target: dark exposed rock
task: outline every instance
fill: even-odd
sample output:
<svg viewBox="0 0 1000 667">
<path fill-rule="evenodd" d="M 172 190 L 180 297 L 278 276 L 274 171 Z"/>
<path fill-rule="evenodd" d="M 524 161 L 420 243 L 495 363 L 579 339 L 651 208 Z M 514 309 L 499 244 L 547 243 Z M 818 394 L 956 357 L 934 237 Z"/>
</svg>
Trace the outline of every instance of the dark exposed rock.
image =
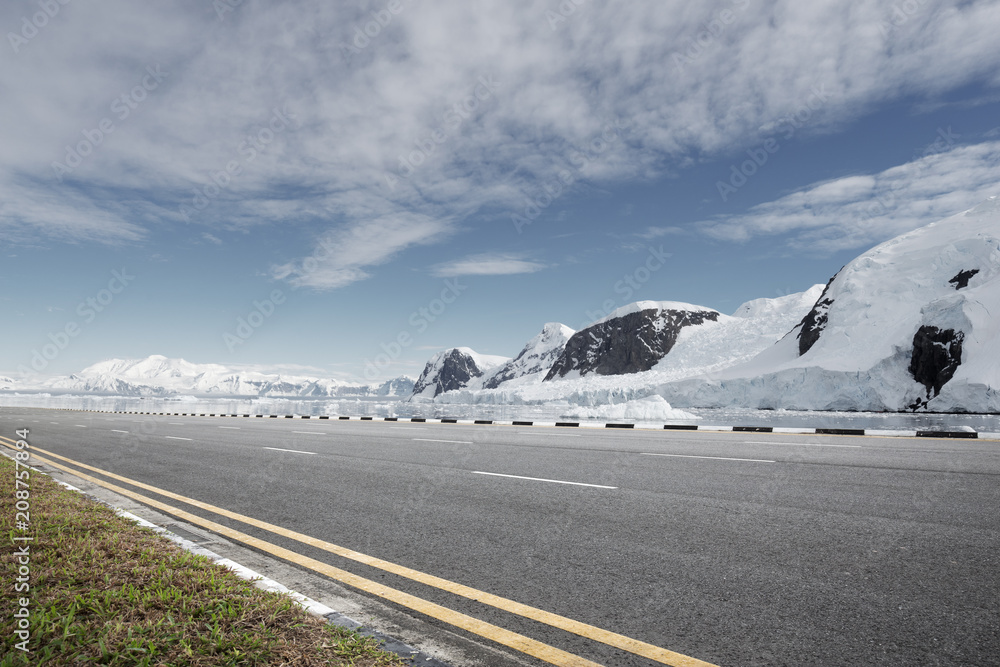
<svg viewBox="0 0 1000 667">
<path fill-rule="evenodd" d="M 719 313 L 712 311 L 696 311 L 648 309 L 627 314 L 593 325 L 574 334 L 567 343 L 563 351 L 545 377 L 546 381 L 561 377 L 574 370 L 582 374 L 595 373 L 602 375 L 630 374 L 649 370 L 667 355 L 674 345 L 681 330 L 685 327 L 718 320 Z"/>
<path fill-rule="evenodd" d="M 928 399 L 939 394 L 943 386 L 951 380 L 962 361 L 962 346 L 965 336 L 963 332 L 952 329 L 941 330 L 937 327 L 924 325 L 919 328 L 913 339 L 913 348 L 909 370 L 914 379 L 925 386 Z"/>
<path fill-rule="evenodd" d="M 835 300 L 826 297 L 829 290 L 838 273 L 829 280 L 825 288 L 814 306 L 801 322 L 798 336 L 799 342 L 799 356 L 805 355 L 818 340 L 828 321 L 828 312 Z"/>
<path fill-rule="evenodd" d="M 974 269 L 970 270 L 963 270 L 947 282 L 955 285 L 955 289 L 959 290 L 967 287 L 972 277 L 979 273 L 979 269 Z"/>
<path fill-rule="evenodd" d="M 445 352 L 443 358 L 436 357 L 429 362 L 413 387 L 413 395 L 421 394 L 430 386 L 435 386 L 433 397 L 445 392 L 465 388 L 471 379 L 483 375 L 483 370 L 479 368 L 474 359 L 457 348 Z"/>
</svg>

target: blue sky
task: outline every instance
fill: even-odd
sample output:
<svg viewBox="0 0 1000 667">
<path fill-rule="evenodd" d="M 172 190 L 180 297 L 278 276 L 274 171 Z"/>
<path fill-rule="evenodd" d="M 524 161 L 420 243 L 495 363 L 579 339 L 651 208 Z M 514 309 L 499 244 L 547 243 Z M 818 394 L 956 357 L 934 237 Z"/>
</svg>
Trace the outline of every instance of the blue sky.
<svg viewBox="0 0 1000 667">
<path fill-rule="evenodd" d="M 15 0 L 0 8 L 5 44 L 0 45 L 0 276 L 5 319 L 0 374 L 69 374 L 101 360 L 156 354 L 247 368 L 366 381 L 419 372 L 427 358 L 442 348 L 465 345 L 485 354 L 512 355 L 549 320 L 579 329 L 611 308 L 641 299 L 685 301 L 729 312 L 748 299 L 786 295 L 825 281 L 852 257 L 885 239 L 973 206 L 1000 190 L 1000 10 L 995 2 L 915 0 L 888 2 L 726 0 L 719 2 L 536 0 L 425 3 L 414 0 L 330 3 L 242 1 L 143 3 Z"/>
</svg>

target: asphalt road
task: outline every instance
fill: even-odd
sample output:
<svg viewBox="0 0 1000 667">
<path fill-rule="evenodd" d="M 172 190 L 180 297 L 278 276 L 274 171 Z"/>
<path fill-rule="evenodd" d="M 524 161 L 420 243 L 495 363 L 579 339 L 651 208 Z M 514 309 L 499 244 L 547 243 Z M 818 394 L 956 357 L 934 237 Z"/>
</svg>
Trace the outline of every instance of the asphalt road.
<svg viewBox="0 0 1000 667">
<path fill-rule="evenodd" d="M 31 446 L 399 564 L 723 666 L 818 665 L 999 665 L 1000 649 L 1000 442 L 993 441 L 435 424 L 124 415 L 2 407 L 0 434 L 13 439 L 15 429 L 29 427 Z M 232 520 L 184 507 L 196 514 L 605 665 L 618 667 L 655 665 L 653 661 L 369 567 Z"/>
</svg>

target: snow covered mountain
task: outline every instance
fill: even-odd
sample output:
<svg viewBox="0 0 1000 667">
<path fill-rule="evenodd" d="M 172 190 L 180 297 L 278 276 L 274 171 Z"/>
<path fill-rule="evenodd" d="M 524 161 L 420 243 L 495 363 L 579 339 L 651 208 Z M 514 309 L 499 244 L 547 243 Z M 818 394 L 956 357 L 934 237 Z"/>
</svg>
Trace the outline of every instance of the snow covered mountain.
<svg viewBox="0 0 1000 667">
<path fill-rule="evenodd" d="M 678 302 L 641 301 L 621 308 L 572 336 L 544 379 L 548 381 L 557 378 L 578 377 L 592 373 L 603 375 L 621 375 L 647 371 L 668 355 L 683 328 L 718 321 L 720 314 L 715 310 Z"/>
<path fill-rule="evenodd" d="M 481 387 L 485 376 L 510 360 L 509 358 L 490 355 L 482 355 L 466 347 L 447 349 L 434 355 L 428 362 L 413 388 L 412 398 L 433 398 L 445 392 L 466 388 L 476 389 Z"/>
<path fill-rule="evenodd" d="M 492 389 L 517 379 L 548 372 L 563 352 L 567 343 L 574 334 L 574 330 L 560 323 L 547 323 L 539 334 L 530 340 L 516 357 L 506 362 L 484 381 L 483 388 Z"/>
<path fill-rule="evenodd" d="M 660 387 L 660 392 L 675 404 L 702 407 L 737 405 L 748 407 L 903 411 L 910 410 L 1000 412 L 1000 288 L 1000 203 L 995 196 L 973 209 L 890 240 L 867 252 L 844 267 L 831 281 L 802 321 L 781 341 L 748 362 L 727 368 L 709 377 Z"/>
<path fill-rule="evenodd" d="M 375 387 L 373 394 L 378 396 L 397 397 L 408 397 L 413 393 L 413 389 L 415 385 L 415 380 L 407 376 L 401 376 L 385 381 L 378 385 L 371 385 Z"/>
<path fill-rule="evenodd" d="M 758 299 L 741 305 L 732 317 L 710 309 L 673 302 L 640 302 L 621 308 L 570 337 L 580 341 L 578 351 L 566 356 L 565 364 L 578 363 L 578 367 L 567 372 L 567 377 L 547 377 L 548 371 L 484 386 L 482 390 L 470 387 L 441 394 L 434 401 L 442 403 L 494 403 L 535 404 L 556 400 L 586 406 L 623 402 L 652 395 L 660 384 L 717 371 L 747 361 L 777 342 L 809 312 L 822 290 L 822 285 L 816 285 L 806 292 L 769 299 Z M 650 366 L 649 370 L 616 375 L 602 374 L 595 369 L 615 367 L 623 370 L 639 361 Z M 625 349 L 636 350 L 631 361 L 617 350 L 619 339 Z M 630 333 L 624 322 L 641 324 L 638 331 Z M 643 345 L 658 345 L 655 355 Z M 672 346 L 667 350 L 668 335 L 673 338 Z M 692 313 L 687 318 L 676 313 Z"/>
<path fill-rule="evenodd" d="M 413 379 L 404 377 L 396 378 L 377 385 L 370 385 L 345 382 L 339 380 L 239 371 L 216 364 L 194 364 L 181 359 L 170 359 L 160 355 L 154 355 L 144 359 L 132 360 L 113 359 L 97 363 L 76 374 L 53 379 L 45 383 L 45 389 L 131 396 L 205 395 L 222 396 L 315 397 L 382 395 L 387 396 L 408 396 L 412 390 Z"/>
</svg>

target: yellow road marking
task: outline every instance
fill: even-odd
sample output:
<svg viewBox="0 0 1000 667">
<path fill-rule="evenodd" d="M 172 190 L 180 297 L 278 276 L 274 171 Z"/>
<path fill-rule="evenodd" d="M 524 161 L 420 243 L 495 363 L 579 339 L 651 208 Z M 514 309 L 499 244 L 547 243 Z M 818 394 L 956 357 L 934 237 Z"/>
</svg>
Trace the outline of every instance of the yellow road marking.
<svg viewBox="0 0 1000 667">
<path fill-rule="evenodd" d="M 364 554 L 284 528 L 114 474 L 32 446 L 33 452 L 38 451 L 123 482 L 268 531 L 361 563 L 518 615 L 546 624 L 673 667 L 718 667 L 710 663 L 678 653 L 619 634 L 447 580 L 400 565 Z M 69 469 L 72 474 L 82 474 Z M 0 435 L 0 440 L 8 440 Z"/>
<path fill-rule="evenodd" d="M 96 478 L 32 453 L 32 457 L 43 463 L 68 472 L 84 479 L 227 537 L 315 571 L 336 580 L 506 646 L 558 667 L 604 667 L 599 664 L 521 635 L 359 576 L 192 514 L 153 499 Z"/>
</svg>

